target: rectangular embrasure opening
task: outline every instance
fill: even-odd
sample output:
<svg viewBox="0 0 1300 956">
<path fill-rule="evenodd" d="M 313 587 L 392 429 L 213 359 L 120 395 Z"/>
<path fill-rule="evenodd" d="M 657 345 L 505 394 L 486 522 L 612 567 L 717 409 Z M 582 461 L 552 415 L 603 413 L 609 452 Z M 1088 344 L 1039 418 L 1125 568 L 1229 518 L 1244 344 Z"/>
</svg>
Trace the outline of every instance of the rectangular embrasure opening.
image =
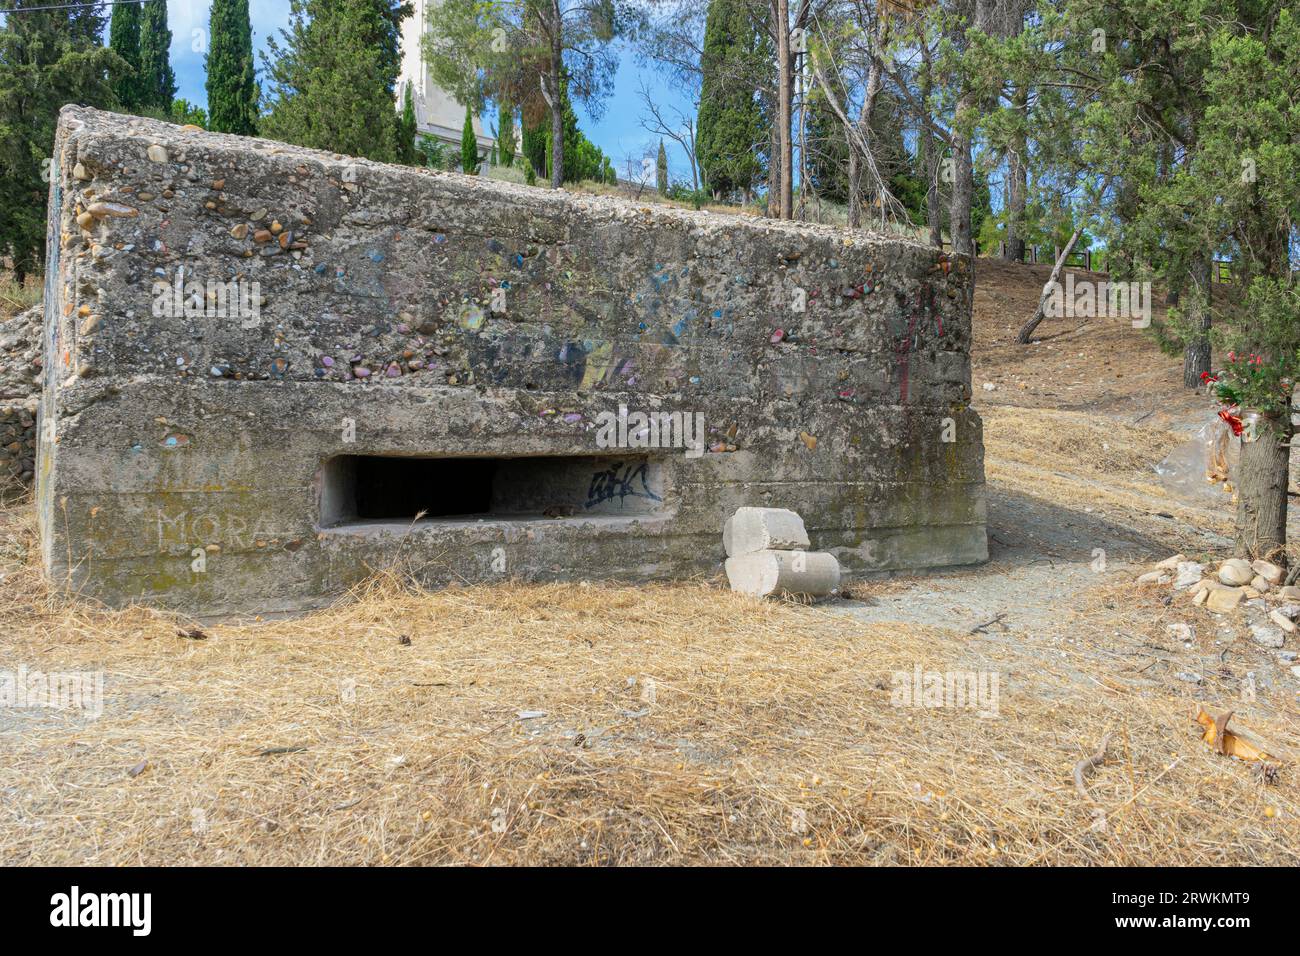
<svg viewBox="0 0 1300 956">
<path fill-rule="evenodd" d="M 404 456 L 337 456 L 323 466 L 320 497 L 321 528 L 358 524 L 409 523 L 417 519 L 435 521 L 550 519 L 596 516 L 648 516 L 663 510 L 665 494 L 661 462 L 641 456 L 412 457 Z"/>
</svg>

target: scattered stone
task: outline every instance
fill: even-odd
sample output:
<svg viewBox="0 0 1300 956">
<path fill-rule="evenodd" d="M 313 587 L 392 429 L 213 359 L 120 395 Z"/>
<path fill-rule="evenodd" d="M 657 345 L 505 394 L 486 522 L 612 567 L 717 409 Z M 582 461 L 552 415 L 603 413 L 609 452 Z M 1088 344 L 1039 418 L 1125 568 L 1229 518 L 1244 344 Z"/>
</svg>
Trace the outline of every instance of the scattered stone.
<svg viewBox="0 0 1300 956">
<path fill-rule="evenodd" d="M 169 155 L 165 147 L 157 144 L 154 144 L 148 147 L 147 154 L 150 161 L 158 163 L 167 163 L 169 160 Z"/>
<path fill-rule="evenodd" d="M 1250 625 L 1251 638 L 1259 645 L 1270 648 L 1281 648 L 1284 644 L 1284 636 L 1280 630 L 1264 625 Z"/>
<path fill-rule="evenodd" d="M 1202 578 L 1205 569 L 1202 564 L 1194 562 L 1181 562 L 1176 565 L 1177 576 L 1174 582 L 1174 589 L 1179 590 L 1185 590 L 1198 584 Z"/>
<path fill-rule="evenodd" d="M 1271 588 L 1269 582 L 1265 580 L 1262 576 L 1256 575 L 1251 581 L 1249 586 L 1257 592 L 1261 594 L 1267 593 Z"/>
<path fill-rule="evenodd" d="M 1167 625 L 1167 629 L 1172 637 L 1179 641 L 1190 642 L 1195 638 L 1195 630 L 1191 625 L 1181 622 L 1177 622 Z"/>
<path fill-rule="evenodd" d="M 1289 585 L 1281 588 L 1277 596 L 1282 600 L 1289 601 L 1300 601 L 1300 587 Z"/>
<path fill-rule="evenodd" d="M 1251 569 L 1271 585 L 1280 585 L 1285 577 L 1285 569 L 1275 564 L 1261 559 L 1251 563 Z"/>
<path fill-rule="evenodd" d="M 1230 586 L 1240 586 L 1248 584 L 1254 578 L 1254 572 L 1250 564 L 1244 560 L 1235 558 L 1224 561 L 1220 566 L 1218 572 L 1219 580 L 1224 584 Z"/>
<path fill-rule="evenodd" d="M 1242 591 L 1248 603 L 1252 602 L 1256 599 L 1262 597 L 1262 594 L 1254 588 L 1248 585 L 1241 588 Z"/>
<path fill-rule="evenodd" d="M 1287 604 L 1279 607 L 1275 612 L 1293 621 L 1300 617 L 1300 605 L 1292 604 Z"/>
<path fill-rule="evenodd" d="M 1236 610 L 1244 598 L 1243 591 L 1236 589 L 1214 589 L 1203 593 L 1209 594 L 1205 602 L 1209 610 L 1217 612 L 1228 612 Z"/>
<path fill-rule="evenodd" d="M 231 228 L 230 235 L 237 240 L 243 240 L 248 236 L 249 230 L 249 226 L 245 223 L 240 223 Z"/>
<path fill-rule="evenodd" d="M 1170 576 L 1160 571 L 1153 571 L 1142 574 L 1137 578 L 1136 583 L 1141 584 L 1166 584 L 1171 580 Z"/>
<path fill-rule="evenodd" d="M 1156 564 L 1155 568 L 1161 570 L 1172 570 L 1179 567 L 1184 564 L 1189 563 L 1187 557 L 1181 553 L 1165 559 Z"/>
<path fill-rule="evenodd" d="M 1195 592 L 1193 598 L 1193 603 L 1198 606 L 1206 604 L 1209 594 L 1211 593 L 1209 589 L 1202 589 Z"/>
<path fill-rule="evenodd" d="M 1297 626 L 1291 618 L 1283 614 L 1278 610 L 1274 610 L 1269 615 L 1270 619 L 1285 633 L 1294 633 L 1298 630 Z"/>
</svg>

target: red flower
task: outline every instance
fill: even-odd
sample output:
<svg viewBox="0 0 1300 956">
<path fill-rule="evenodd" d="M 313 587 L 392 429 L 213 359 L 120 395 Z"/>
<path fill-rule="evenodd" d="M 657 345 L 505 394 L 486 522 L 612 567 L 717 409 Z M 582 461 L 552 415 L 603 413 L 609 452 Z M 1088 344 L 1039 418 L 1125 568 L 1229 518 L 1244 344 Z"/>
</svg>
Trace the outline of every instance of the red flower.
<svg viewBox="0 0 1300 956">
<path fill-rule="evenodd" d="M 1240 417 L 1232 414 L 1226 409 L 1219 412 L 1219 417 L 1227 423 L 1232 431 L 1234 436 L 1240 436 L 1244 430 L 1244 425 Z"/>
</svg>

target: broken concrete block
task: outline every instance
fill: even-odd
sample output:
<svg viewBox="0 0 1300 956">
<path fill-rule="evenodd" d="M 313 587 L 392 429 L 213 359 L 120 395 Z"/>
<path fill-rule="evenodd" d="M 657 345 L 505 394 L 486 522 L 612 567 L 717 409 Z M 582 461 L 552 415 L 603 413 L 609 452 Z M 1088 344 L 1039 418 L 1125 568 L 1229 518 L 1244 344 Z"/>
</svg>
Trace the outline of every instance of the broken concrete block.
<svg viewBox="0 0 1300 956">
<path fill-rule="evenodd" d="M 769 550 L 785 551 L 806 550 L 811 546 L 802 518 L 793 511 L 785 509 L 752 507 L 742 507 L 726 520 L 723 530 L 723 543 L 728 558 Z"/>
<path fill-rule="evenodd" d="M 770 550 L 729 557 L 724 565 L 731 589 L 763 598 L 784 593 L 817 597 L 829 594 L 839 586 L 840 565 L 834 556 L 823 552 L 810 552 L 794 550 Z"/>
</svg>

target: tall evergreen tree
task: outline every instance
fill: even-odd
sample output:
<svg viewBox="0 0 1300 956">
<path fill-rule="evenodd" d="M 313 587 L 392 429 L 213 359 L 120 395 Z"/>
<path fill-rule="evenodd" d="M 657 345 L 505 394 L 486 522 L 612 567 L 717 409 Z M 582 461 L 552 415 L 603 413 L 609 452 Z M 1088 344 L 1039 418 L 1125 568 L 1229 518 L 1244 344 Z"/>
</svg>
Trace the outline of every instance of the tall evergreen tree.
<svg viewBox="0 0 1300 956">
<path fill-rule="evenodd" d="M 0 33 L 0 254 L 11 258 L 15 276 L 21 283 L 28 275 L 41 272 L 45 238 L 49 172 L 59 109 L 69 102 L 108 108 L 114 101 L 110 80 L 126 70 L 127 65 L 103 45 L 104 16 L 97 5 L 72 9 L 36 10 L 6 17 Z M 0 11 L 51 5 L 45 0 L 3 0 Z"/>
<path fill-rule="evenodd" d="M 130 72 L 122 73 L 114 83 L 113 88 L 120 108 L 127 112 L 138 112 L 145 104 L 145 85 L 141 68 L 141 10 L 137 3 L 122 3 L 112 7 L 109 31 L 109 48 L 130 66 Z"/>
<path fill-rule="evenodd" d="M 252 136 L 257 132 L 259 93 L 255 76 L 251 25 L 247 0 L 212 0 L 209 25 L 210 45 L 206 60 L 209 130 Z"/>
<path fill-rule="evenodd" d="M 383 0 L 291 0 L 290 26 L 281 31 L 281 42 L 270 39 L 265 64 L 270 83 L 269 106 L 261 124 L 264 134 L 290 143 L 388 162 L 396 160 L 399 119 L 396 109 L 395 89 L 400 68 L 400 30 L 402 20 L 413 12 L 409 4 Z"/>
<path fill-rule="evenodd" d="M 176 92 L 175 76 L 170 64 L 169 49 L 173 35 L 168 26 L 166 0 L 147 0 L 141 9 L 140 24 L 141 108 L 169 115 Z"/>
<path fill-rule="evenodd" d="M 472 113 L 467 105 L 462 132 L 461 147 L 461 162 L 462 170 L 467 174 L 472 175 L 476 173 L 479 161 L 478 152 L 478 144 L 474 129 Z"/>
<path fill-rule="evenodd" d="M 397 161 L 406 165 L 424 165 L 416 149 L 417 121 L 413 95 L 413 85 L 408 82 L 404 88 L 401 118 L 398 125 Z"/>
<path fill-rule="evenodd" d="M 498 151 L 501 164 L 508 167 L 513 165 L 515 150 L 515 132 L 513 107 L 508 102 L 503 102 L 499 105 L 498 114 Z"/>
<path fill-rule="evenodd" d="M 662 139 L 660 139 L 658 146 L 658 151 L 656 163 L 656 184 L 657 192 L 662 196 L 666 196 L 669 188 L 668 165 L 666 154 Z"/>
<path fill-rule="evenodd" d="M 763 172 L 759 154 L 768 137 L 768 125 L 755 90 L 766 82 L 760 78 L 771 69 L 763 27 L 754 18 L 754 5 L 743 0 L 711 0 L 707 15 L 701 60 L 702 79 L 698 120 L 697 150 L 699 161 L 708 189 L 716 194 L 725 195 L 749 190 Z"/>
</svg>

